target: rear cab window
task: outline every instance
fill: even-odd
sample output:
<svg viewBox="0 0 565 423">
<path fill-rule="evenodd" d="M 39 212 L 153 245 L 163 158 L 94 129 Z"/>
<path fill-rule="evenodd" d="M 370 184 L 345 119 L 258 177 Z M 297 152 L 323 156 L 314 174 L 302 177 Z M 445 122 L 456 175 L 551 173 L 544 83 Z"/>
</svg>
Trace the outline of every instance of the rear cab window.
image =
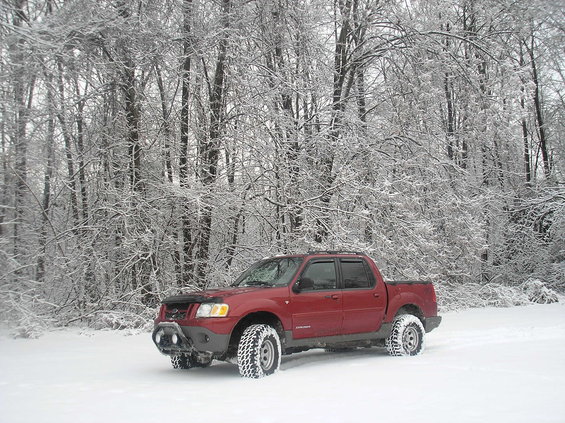
<svg viewBox="0 0 565 423">
<path fill-rule="evenodd" d="M 361 258 L 341 258 L 339 259 L 343 284 L 343 289 L 370 289 L 374 287 L 376 281 L 374 276 L 365 260 Z"/>
</svg>

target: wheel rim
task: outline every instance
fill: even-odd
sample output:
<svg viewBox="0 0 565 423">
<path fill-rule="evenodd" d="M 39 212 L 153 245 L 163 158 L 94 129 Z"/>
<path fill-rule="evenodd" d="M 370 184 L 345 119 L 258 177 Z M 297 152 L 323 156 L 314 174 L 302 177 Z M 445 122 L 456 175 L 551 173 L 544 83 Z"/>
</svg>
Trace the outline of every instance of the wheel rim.
<svg viewBox="0 0 565 423">
<path fill-rule="evenodd" d="M 418 331 L 412 326 L 408 326 L 405 330 L 403 335 L 402 342 L 404 348 L 406 352 L 411 353 L 416 351 L 418 347 L 419 343 L 419 339 L 420 337 Z"/>
<path fill-rule="evenodd" d="M 263 370 L 269 370 L 272 366 L 274 362 L 275 356 L 275 349 L 273 344 L 270 340 L 266 339 L 262 344 L 260 350 L 260 360 L 261 366 Z"/>
</svg>

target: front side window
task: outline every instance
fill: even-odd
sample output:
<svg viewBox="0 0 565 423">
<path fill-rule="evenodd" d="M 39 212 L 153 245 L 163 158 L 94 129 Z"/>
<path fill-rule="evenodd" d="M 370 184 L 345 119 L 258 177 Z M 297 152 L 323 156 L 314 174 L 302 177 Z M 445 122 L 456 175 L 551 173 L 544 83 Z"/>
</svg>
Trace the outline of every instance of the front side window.
<svg viewBox="0 0 565 423">
<path fill-rule="evenodd" d="M 307 268 L 302 275 L 300 279 L 300 287 L 303 291 L 337 289 L 337 281 L 335 265 L 333 260 L 329 261 L 317 261 L 309 264 Z"/>
<path fill-rule="evenodd" d="M 301 257 L 281 257 L 264 260 L 254 264 L 236 280 L 233 286 L 283 286 L 288 285 L 300 266 L 303 260 Z"/>
<path fill-rule="evenodd" d="M 374 280 L 366 263 L 362 260 L 342 259 L 340 261 L 343 278 L 344 289 L 369 288 L 374 287 Z"/>
</svg>

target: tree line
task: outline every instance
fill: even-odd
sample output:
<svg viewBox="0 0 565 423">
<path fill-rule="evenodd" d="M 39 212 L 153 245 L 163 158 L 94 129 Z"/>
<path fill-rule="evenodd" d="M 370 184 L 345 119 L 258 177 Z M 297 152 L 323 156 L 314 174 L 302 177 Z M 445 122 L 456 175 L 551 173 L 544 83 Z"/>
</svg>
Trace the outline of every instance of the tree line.
<svg viewBox="0 0 565 423">
<path fill-rule="evenodd" d="M 565 190 L 563 186 L 565 139 L 565 14 L 557 1 L 467 0 L 402 1 L 379 0 L 5 0 L 0 9 L 1 59 L 0 302 L 5 315 L 38 316 L 56 323 L 88 319 L 110 310 L 138 315 L 154 306 L 163 295 L 180 290 L 227 284 L 252 261 L 268 255 L 324 249 L 362 250 L 373 257 L 388 278 L 426 278 L 455 286 L 467 283 L 517 285 L 534 276 L 558 290 L 565 288 Z"/>
</svg>

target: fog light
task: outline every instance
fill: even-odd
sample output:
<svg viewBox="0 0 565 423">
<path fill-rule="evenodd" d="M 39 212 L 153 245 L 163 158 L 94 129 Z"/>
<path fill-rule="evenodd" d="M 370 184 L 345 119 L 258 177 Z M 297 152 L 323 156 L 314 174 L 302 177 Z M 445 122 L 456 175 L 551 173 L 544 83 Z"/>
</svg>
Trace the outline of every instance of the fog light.
<svg viewBox="0 0 565 423">
<path fill-rule="evenodd" d="M 162 337 L 162 335 L 165 333 L 162 331 L 160 331 L 156 333 L 155 337 L 155 341 L 158 345 L 161 341 Z"/>
<path fill-rule="evenodd" d="M 172 343 L 177 344 L 179 340 L 178 336 L 177 334 L 173 334 L 171 338 Z"/>
</svg>

